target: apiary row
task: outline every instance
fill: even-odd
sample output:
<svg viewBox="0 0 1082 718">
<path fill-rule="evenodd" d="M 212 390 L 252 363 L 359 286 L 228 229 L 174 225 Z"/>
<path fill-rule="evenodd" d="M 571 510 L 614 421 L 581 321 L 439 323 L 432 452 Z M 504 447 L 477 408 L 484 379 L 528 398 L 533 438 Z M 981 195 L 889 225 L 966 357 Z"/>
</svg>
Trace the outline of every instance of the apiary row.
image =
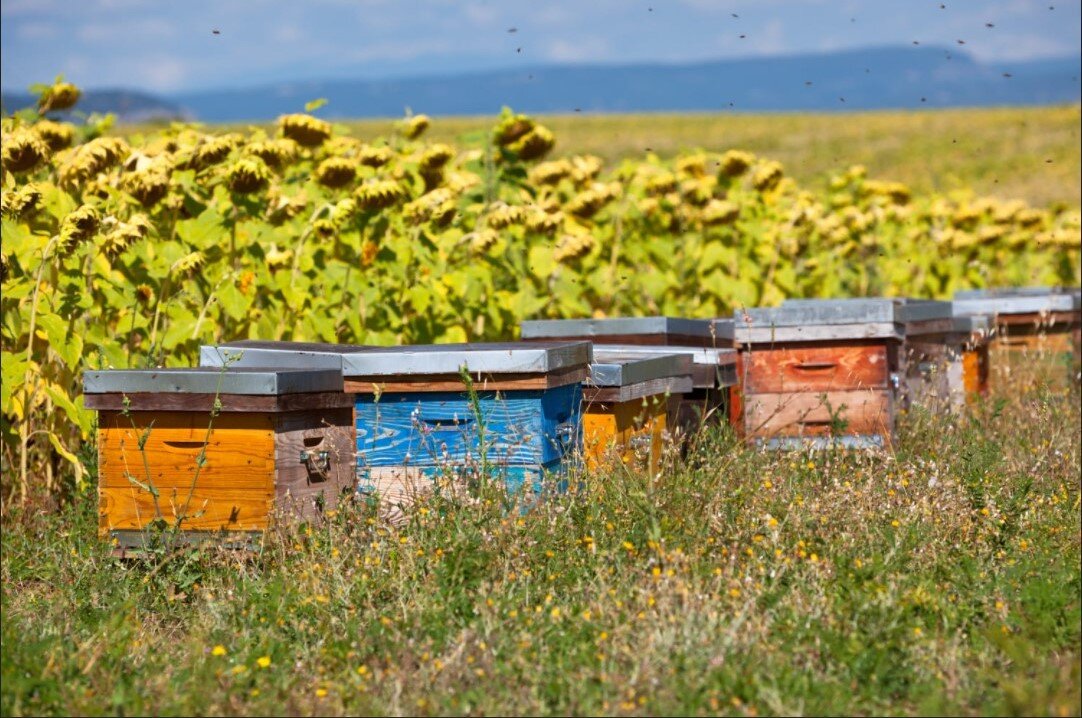
<svg viewBox="0 0 1082 718">
<path fill-rule="evenodd" d="M 728 319 L 698 320 L 662 317 L 524 321 L 519 342 L 386 347 L 245 340 L 202 348 L 199 368 L 89 371 L 83 379 L 86 405 L 99 411 L 100 529 L 125 549 L 140 549 L 153 525 L 172 527 L 190 541 L 226 535 L 243 544 L 279 518 L 311 520 L 348 497 L 369 497 L 393 520 L 422 493 L 463 491 L 480 481 L 497 481 L 528 503 L 565 485 L 571 468 L 581 462 L 590 470 L 626 463 L 657 471 L 664 449 L 709 423 L 728 423 L 750 443 L 767 448 L 843 446 L 862 449 L 892 446 L 897 409 L 915 405 L 934 411 L 959 411 L 988 389 L 989 381 L 1039 352 L 1078 357 L 1080 320 L 1078 291 L 1031 289 L 960 293 L 952 302 L 900 299 L 790 300 L 776 308 L 749 308 Z"/>
</svg>

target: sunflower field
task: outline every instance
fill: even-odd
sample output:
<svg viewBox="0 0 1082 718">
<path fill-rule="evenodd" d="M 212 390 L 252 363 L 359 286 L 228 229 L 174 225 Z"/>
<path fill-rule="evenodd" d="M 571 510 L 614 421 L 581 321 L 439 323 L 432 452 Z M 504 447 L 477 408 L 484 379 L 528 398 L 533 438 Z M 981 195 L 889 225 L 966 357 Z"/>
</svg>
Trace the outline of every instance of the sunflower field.
<svg viewBox="0 0 1082 718">
<path fill-rule="evenodd" d="M 662 314 L 709 317 L 793 297 L 900 295 L 939 298 L 970 286 L 1080 283 L 1080 217 L 1078 209 L 1045 209 L 964 194 L 916 196 L 903 184 L 868 177 L 860 166 L 840 170 L 826 191 L 809 191 L 790 179 L 781 164 L 740 150 L 687 152 L 667 162 L 649 153 L 608 168 L 594 155 L 558 157 L 556 136 L 536 120 L 505 110 L 489 133 L 458 146 L 426 140 L 427 116 L 409 115 L 389 136 L 360 139 L 310 113 L 282 116 L 274 127 L 226 133 L 181 123 L 125 138 L 110 133 L 110 121 L 93 118 L 78 127 L 49 117 L 76 104 L 80 90 L 62 81 L 42 90 L 37 109 L 2 118 L 2 456 L 4 497 L 26 497 L 33 487 L 60 494 L 85 482 L 84 452 L 93 431 L 93 413 L 82 407 L 82 371 L 94 367 L 134 368 L 183 365 L 196 361 L 199 344 L 226 339 L 253 338 L 383 344 L 511 339 L 521 318 Z"/>
</svg>

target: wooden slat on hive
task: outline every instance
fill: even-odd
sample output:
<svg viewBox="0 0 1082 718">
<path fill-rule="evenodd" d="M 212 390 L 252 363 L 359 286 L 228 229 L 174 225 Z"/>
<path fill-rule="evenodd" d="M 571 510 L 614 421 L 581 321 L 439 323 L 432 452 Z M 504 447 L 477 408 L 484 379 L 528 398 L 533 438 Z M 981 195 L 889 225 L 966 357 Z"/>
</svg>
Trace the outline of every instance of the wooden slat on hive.
<svg viewBox="0 0 1082 718">
<path fill-rule="evenodd" d="M 889 390 L 855 390 L 826 392 L 751 394 L 745 396 L 745 418 L 748 437 L 816 435 L 828 435 L 837 429 L 839 434 L 890 434 L 893 426 L 893 399 Z M 845 422 L 844 427 L 835 426 L 835 418 Z"/>
<path fill-rule="evenodd" d="M 826 346 L 809 346 L 754 350 L 746 353 L 743 358 L 746 369 L 745 392 L 750 394 L 804 391 L 816 392 L 855 389 L 887 388 L 889 378 L 889 359 L 886 345 L 854 345 L 839 344 Z"/>
<path fill-rule="evenodd" d="M 261 530 L 266 528 L 273 504 L 273 490 L 269 484 L 264 490 L 200 485 L 191 492 L 186 488 L 176 488 L 159 492 L 158 501 L 164 520 L 174 526 L 178 517 L 187 514 L 180 527 L 185 530 Z M 142 529 L 155 518 L 155 503 L 151 493 L 140 488 L 130 485 L 126 487 L 99 487 L 99 525 L 102 531 L 117 530 Z"/>
<path fill-rule="evenodd" d="M 541 374 L 505 374 L 471 375 L 475 391 L 514 391 L 551 389 L 585 381 L 588 370 L 584 367 L 575 367 Z M 429 392 L 464 391 L 465 386 L 461 376 L 441 374 L 437 375 L 417 375 L 401 380 L 388 380 L 383 377 L 347 377 L 344 383 L 345 393 L 364 394 L 375 393 L 377 389 L 382 392 Z"/>
<path fill-rule="evenodd" d="M 102 412 L 99 421 L 99 486 L 124 489 L 135 485 L 132 480 L 152 485 L 160 491 L 175 488 L 190 489 L 197 466 L 197 460 L 207 438 L 209 415 L 174 412 L 138 412 L 126 416 L 119 412 Z M 253 490 L 271 490 L 273 479 L 274 446 L 272 417 L 265 415 L 238 415 L 223 414 L 214 418 L 206 452 L 206 463 L 199 472 L 198 481 L 200 486 L 226 485 L 236 489 Z M 149 427 L 142 453 L 138 443 Z M 151 468 L 149 478 L 145 467 L 143 451 Z"/>
<path fill-rule="evenodd" d="M 661 378 L 619 387 L 584 387 L 583 396 L 584 403 L 588 405 L 595 402 L 626 402 L 650 397 L 689 393 L 694 387 L 690 376 Z"/>
</svg>

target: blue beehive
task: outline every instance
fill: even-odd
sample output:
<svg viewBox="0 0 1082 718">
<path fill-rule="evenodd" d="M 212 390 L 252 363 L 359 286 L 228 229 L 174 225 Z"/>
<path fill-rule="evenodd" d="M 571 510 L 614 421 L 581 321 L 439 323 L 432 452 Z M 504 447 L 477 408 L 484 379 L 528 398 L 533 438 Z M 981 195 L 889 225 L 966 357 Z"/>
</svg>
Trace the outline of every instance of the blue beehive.
<svg viewBox="0 0 1082 718">
<path fill-rule="evenodd" d="M 345 391 L 355 394 L 359 490 L 380 495 L 392 502 L 407 503 L 413 493 L 426 491 L 446 480 L 448 486 L 483 477 L 500 481 L 512 492 L 540 493 L 545 479 L 562 476 L 581 447 L 581 415 L 582 387 L 591 357 L 591 344 L 585 342 L 436 345 L 367 349 L 342 356 Z M 476 396 L 471 397 L 460 372 L 466 369 Z"/>
</svg>

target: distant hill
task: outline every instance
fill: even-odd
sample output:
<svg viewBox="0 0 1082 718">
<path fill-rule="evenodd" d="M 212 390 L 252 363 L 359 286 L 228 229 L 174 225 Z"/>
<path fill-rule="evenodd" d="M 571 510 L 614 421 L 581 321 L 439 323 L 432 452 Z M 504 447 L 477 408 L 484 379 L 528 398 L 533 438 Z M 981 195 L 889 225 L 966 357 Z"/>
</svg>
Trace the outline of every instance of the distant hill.
<svg viewBox="0 0 1082 718">
<path fill-rule="evenodd" d="M 319 114 L 351 118 L 400 116 L 406 108 L 437 115 L 492 115 L 506 104 L 519 111 L 536 113 L 688 111 L 806 111 L 1010 105 L 1035 105 L 1079 102 L 1082 56 L 993 66 L 977 62 L 970 55 L 950 48 L 921 46 L 740 59 L 684 64 L 591 65 L 541 66 L 526 70 L 510 70 L 397 80 L 316 81 L 182 93 L 161 101 L 141 93 L 90 93 L 81 109 L 89 111 L 91 99 L 101 107 L 109 96 L 128 103 L 118 110 L 124 120 L 183 113 L 208 122 L 262 121 L 302 109 L 306 101 L 322 97 L 330 102 Z M 5 109 L 12 106 L 4 95 Z"/>
<path fill-rule="evenodd" d="M 74 110 L 84 114 L 113 112 L 121 121 L 128 122 L 190 118 L 190 113 L 186 113 L 181 106 L 171 101 L 145 92 L 119 89 L 115 90 L 87 90 Z M 36 99 L 28 93 L 9 93 L 5 91 L 0 98 L 4 113 L 11 113 L 24 108 L 36 106 Z M 64 119 L 78 118 L 70 112 L 54 113 Z"/>
<path fill-rule="evenodd" d="M 967 54 L 944 48 L 922 47 L 918 48 L 884 48 L 842 52 L 733 60 L 674 65 L 649 64 L 620 66 L 547 66 L 521 71 L 503 71 L 388 81 L 337 81 L 298 83 L 182 94 L 173 99 L 198 117 L 211 122 L 268 119 L 283 113 L 299 111 L 307 101 L 324 96 L 329 102 L 322 114 L 340 117 L 400 116 L 406 108 L 439 115 L 491 115 L 507 105 L 524 112 L 544 113 L 573 112 L 709 111 L 724 110 L 787 111 L 1044 104 L 1079 102 L 1081 58 L 1021 63 L 1006 67 L 982 65 Z"/>
</svg>

